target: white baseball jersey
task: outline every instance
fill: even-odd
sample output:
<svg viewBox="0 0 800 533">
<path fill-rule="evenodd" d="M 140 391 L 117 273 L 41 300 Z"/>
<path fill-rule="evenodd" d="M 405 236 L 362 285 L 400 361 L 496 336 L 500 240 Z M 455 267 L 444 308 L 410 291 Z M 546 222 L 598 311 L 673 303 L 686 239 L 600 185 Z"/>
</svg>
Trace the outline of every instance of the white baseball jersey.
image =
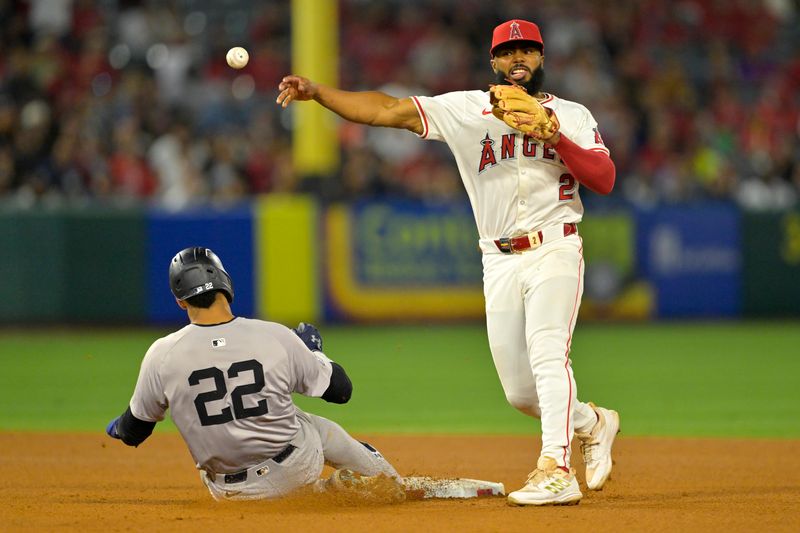
<svg viewBox="0 0 800 533">
<path fill-rule="evenodd" d="M 582 295 L 583 263 L 581 240 L 576 236 L 564 237 L 563 223 L 579 223 L 584 215 L 578 184 L 555 149 L 526 136 L 493 116 L 488 91 L 451 92 L 433 97 L 412 97 L 423 123 L 422 138 L 445 141 L 453 153 L 471 203 L 479 234 L 483 258 L 488 337 L 493 360 L 509 403 L 522 412 L 541 419 L 542 435 L 542 454 L 555 459 L 560 466 L 569 466 L 570 444 L 575 427 L 584 433 L 592 429 L 595 419 L 591 406 L 577 401 L 575 384 L 568 357 L 572 334 Z M 557 114 L 561 133 L 582 148 L 607 153 L 591 113 L 582 105 L 547 95 L 542 104 Z M 542 248 L 518 254 L 501 254 L 495 243 L 495 239 L 550 229 Z"/>
<path fill-rule="evenodd" d="M 453 153 L 472 206 L 480 238 L 493 239 L 512 236 L 560 223 L 577 223 L 582 219 L 583 209 L 579 194 L 579 186 L 554 149 L 522 134 L 492 115 L 488 91 L 473 91 L 454 92 L 432 97 L 418 96 L 412 97 L 423 123 L 422 138 L 445 141 Z M 577 103 L 548 95 L 542 104 L 555 112 L 559 120 L 561 133 L 583 148 L 608 153 L 597 130 L 597 124 L 588 109 Z"/>
<path fill-rule="evenodd" d="M 168 408 L 198 467 L 221 473 L 234 472 L 280 453 L 298 431 L 299 425 L 291 394 L 295 392 L 319 398 L 329 386 L 332 370 L 330 361 L 323 353 L 310 351 L 293 331 L 280 324 L 238 317 L 229 322 L 212 326 L 190 325 L 154 342 L 144 357 L 130 406 L 132 414 L 138 419 L 154 422 L 162 420 Z"/>
</svg>

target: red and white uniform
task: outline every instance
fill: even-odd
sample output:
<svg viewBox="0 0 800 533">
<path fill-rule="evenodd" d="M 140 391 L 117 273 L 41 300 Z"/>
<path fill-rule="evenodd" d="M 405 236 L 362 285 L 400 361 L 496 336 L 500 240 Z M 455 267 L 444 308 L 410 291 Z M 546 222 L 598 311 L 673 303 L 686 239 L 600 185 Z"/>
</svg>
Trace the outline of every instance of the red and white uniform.
<svg viewBox="0 0 800 533">
<path fill-rule="evenodd" d="M 432 97 L 412 97 L 423 124 L 422 138 L 446 142 L 454 155 L 474 213 L 483 254 L 484 282 L 488 336 L 494 362 L 508 401 L 522 412 L 542 419 L 542 454 L 556 459 L 560 466 L 569 466 L 570 444 L 575 430 L 589 432 L 597 420 L 590 406 L 576 400 L 576 388 L 569 358 L 570 345 L 583 290 L 583 268 L 582 241 L 576 233 L 565 237 L 564 224 L 581 222 L 583 211 L 578 184 L 554 147 L 542 144 L 514 129 L 492 115 L 488 92 L 475 90 L 449 93 Z M 608 155 L 597 128 L 597 124 L 587 107 L 547 94 L 541 103 L 554 111 L 560 121 L 560 133 L 579 147 Z M 517 254 L 502 253 L 495 240 L 531 233 L 542 235 L 542 245 Z"/>
</svg>

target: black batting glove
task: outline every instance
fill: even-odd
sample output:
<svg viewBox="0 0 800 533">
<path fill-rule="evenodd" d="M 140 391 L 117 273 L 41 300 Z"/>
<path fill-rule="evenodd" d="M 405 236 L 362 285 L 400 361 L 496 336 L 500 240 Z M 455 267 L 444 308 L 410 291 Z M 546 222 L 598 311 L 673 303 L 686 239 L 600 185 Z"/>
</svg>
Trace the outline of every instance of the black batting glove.
<svg viewBox="0 0 800 533">
<path fill-rule="evenodd" d="M 309 349 L 313 351 L 322 351 L 322 338 L 320 332 L 314 325 L 302 322 L 293 330 Z"/>
</svg>

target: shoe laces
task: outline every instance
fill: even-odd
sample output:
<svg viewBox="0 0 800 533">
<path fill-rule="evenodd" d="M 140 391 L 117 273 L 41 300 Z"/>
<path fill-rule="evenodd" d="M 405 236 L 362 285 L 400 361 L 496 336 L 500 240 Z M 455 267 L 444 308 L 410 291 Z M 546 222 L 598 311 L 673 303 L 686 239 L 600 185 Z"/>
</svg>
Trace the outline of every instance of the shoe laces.
<svg viewBox="0 0 800 533">
<path fill-rule="evenodd" d="M 600 443 L 599 434 L 601 430 L 600 421 L 591 432 L 585 435 L 585 439 L 581 434 L 581 441 L 580 448 L 584 458 L 584 463 L 589 464 L 593 462 L 593 450 L 597 449 L 597 448 Z"/>
<path fill-rule="evenodd" d="M 605 427 L 605 422 L 602 417 L 602 415 L 598 413 L 598 420 L 596 423 L 588 433 L 578 433 L 577 435 L 581 441 L 581 448 L 595 446 L 601 442 L 600 435 Z"/>
<path fill-rule="evenodd" d="M 584 458 L 584 462 L 588 464 L 589 463 L 593 462 L 593 450 L 596 449 L 598 442 L 591 443 L 593 442 L 584 442 L 580 444 L 580 448 Z"/>
<path fill-rule="evenodd" d="M 537 485 L 549 478 L 556 477 L 563 477 L 559 474 L 567 475 L 561 468 L 557 467 L 552 470 L 544 470 L 538 468 L 529 473 L 526 484 L 530 484 Z"/>
<path fill-rule="evenodd" d="M 528 484 L 532 484 L 536 485 L 542 481 L 546 478 L 546 472 L 538 468 L 529 473 L 526 483 Z"/>
</svg>

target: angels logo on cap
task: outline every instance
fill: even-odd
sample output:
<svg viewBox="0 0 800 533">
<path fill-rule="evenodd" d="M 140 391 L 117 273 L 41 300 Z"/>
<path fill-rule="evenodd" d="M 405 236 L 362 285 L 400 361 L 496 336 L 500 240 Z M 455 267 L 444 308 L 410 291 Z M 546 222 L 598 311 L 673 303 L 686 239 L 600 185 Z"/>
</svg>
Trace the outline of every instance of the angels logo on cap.
<svg viewBox="0 0 800 533">
<path fill-rule="evenodd" d="M 494 30 L 490 53 L 493 57 L 496 48 L 511 41 L 516 41 L 521 40 L 534 42 L 540 45 L 543 51 L 544 46 L 539 27 L 535 24 L 528 21 L 518 19 L 514 19 L 498 25 Z"/>
</svg>

